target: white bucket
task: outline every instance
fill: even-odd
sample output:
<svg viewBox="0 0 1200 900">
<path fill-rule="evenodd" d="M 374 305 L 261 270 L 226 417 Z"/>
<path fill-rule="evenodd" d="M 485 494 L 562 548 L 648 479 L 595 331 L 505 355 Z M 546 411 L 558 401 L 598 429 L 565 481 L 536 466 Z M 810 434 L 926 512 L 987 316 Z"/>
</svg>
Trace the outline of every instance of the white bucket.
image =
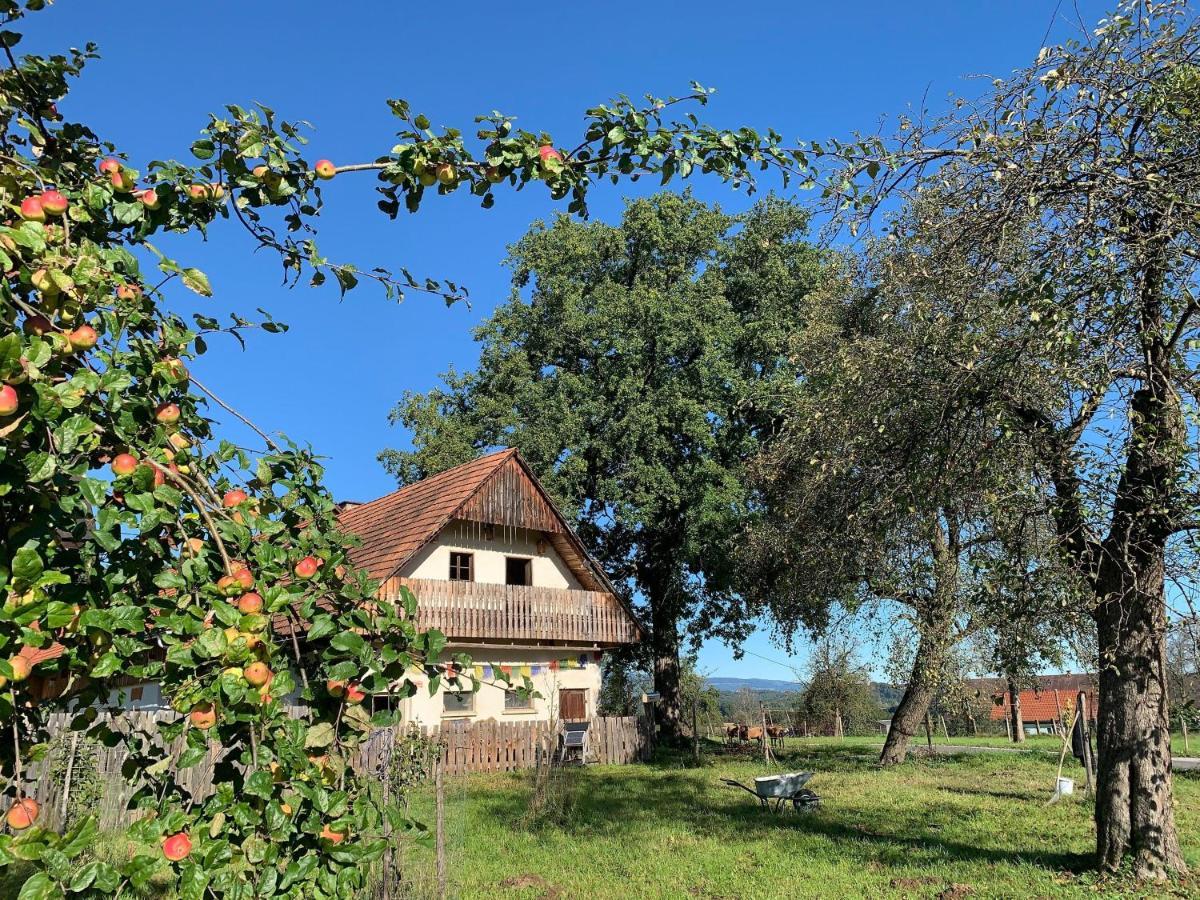
<svg viewBox="0 0 1200 900">
<path fill-rule="evenodd" d="M 1066 795 L 1072 795 L 1074 791 L 1074 784 L 1073 779 L 1065 777 L 1057 777 L 1056 792 L 1059 796 Z"/>
</svg>

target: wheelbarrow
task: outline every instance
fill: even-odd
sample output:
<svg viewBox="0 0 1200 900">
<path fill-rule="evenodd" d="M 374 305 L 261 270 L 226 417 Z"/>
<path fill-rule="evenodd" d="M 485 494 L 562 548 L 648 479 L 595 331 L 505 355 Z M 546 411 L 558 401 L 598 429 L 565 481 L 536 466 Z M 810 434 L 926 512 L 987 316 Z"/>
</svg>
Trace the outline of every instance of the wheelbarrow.
<svg viewBox="0 0 1200 900">
<path fill-rule="evenodd" d="M 740 788 L 755 796 L 763 808 L 772 808 L 778 813 L 789 800 L 794 810 L 801 811 L 812 809 L 820 805 L 820 798 L 812 791 L 804 787 L 813 776 L 811 771 L 756 777 L 752 788 L 734 779 L 721 778 L 721 782 L 729 786 Z"/>
</svg>

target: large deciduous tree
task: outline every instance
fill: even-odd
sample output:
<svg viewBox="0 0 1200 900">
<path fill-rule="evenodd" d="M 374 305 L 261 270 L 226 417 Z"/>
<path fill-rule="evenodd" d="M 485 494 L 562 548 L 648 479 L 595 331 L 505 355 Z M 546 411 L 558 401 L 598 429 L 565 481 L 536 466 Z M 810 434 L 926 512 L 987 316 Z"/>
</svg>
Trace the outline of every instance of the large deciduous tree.
<svg viewBox="0 0 1200 900">
<path fill-rule="evenodd" d="M 1196 399 L 1197 262 L 1200 258 L 1200 89 L 1200 28 L 1186 2 L 1126 3 L 1083 39 L 1044 49 L 1034 64 L 942 118 L 923 116 L 906 121 L 893 140 L 870 138 L 844 148 L 845 168 L 829 193 L 869 214 L 887 200 L 919 198 L 925 208 L 898 226 L 921 243 L 908 271 L 911 289 L 936 293 L 967 279 L 975 295 L 962 297 L 957 316 L 966 322 L 1004 310 L 1013 313 L 1009 327 L 980 342 L 958 398 L 984 406 L 1003 421 L 1005 437 L 1028 448 L 1052 490 L 1059 546 L 1088 591 L 1088 608 L 1097 629 L 1099 656 L 1097 846 L 1101 868 L 1112 871 L 1129 857 L 1138 875 L 1153 878 L 1184 867 L 1174 819 L 1165 652 L 1164 578 L 1174 540 L 1198 524 L 1196 432 L 1190 422 Z M 932 194 L 941 196 L 942 210 L 928 213 Z"/>
<path fill-rule="evenodd" d="M 892 273 L 913 261 L 883 241 L 870 249 L 862 262 L 808 297 L 802 315 L 807 327 L 795 336 L 789 353 L 803 376 L 778 409 L 785 423 L 752 467 L 756 508 L 742 548 L 743 592 L 756 609 L 769 612 L 787 635 L 802 627 L 820 631 L 835 606 L 855 609 L 865 603 L 884 602 L 911 625 L 917 642 L 904 694 L 894 714 L 880 760 L 885 764 L 901 763 L 939 688 L 947 656 L 958 642 L 981 627 L 976 607 L 981 560 L 994 554 L 1012 510 L 1033 508 L 1037 497 L 1026 477 L 1028 469 L 1018 452 L 996 452 L 997 426 L 989 412 L 956 401 L 949 389 L 968 375 L 979 332 L 991 326 L 986 319 L 964 324 L 947 313 L 971 286 L 964 280 L 937 297 L 898 290 Z"/>
<path fill-rule="evenodd" d="M 383 461 L 404 483 L 472 457 L 486 446 L 507 445 L 519 448 L 557 499 L 576 516 L 581 536 L 615 581 L 642 598 L 650 629 L 655 689 L 661 697 L 662 724 L 669 737 L 680 731 L 679 656 L 683 629 L 691 622 L 694 637 L 713 632 L 736 638 L 744 624 L 731 594 L 727 550 L 746 502 L 742 464 L 774 422 L 770 404 L 795 382 L 784 338 L 796 326 L 795 309 L 819 275 L 819 256 L 802 238 L 807 218 L 794 206 L 773 199 L 736 218 L 686 196 L 661 195 L 629 204 L 619 226 L 559 219 L 549 226 L 538 225 L 511 250 L 515 293 L 476 333 L 482 345 L 478 370 L 445 375 L 445 386 L 424 394 L 407 394 L 392 415 L 412 432 L 414 452 L 385 451 Z"/>
</svg>

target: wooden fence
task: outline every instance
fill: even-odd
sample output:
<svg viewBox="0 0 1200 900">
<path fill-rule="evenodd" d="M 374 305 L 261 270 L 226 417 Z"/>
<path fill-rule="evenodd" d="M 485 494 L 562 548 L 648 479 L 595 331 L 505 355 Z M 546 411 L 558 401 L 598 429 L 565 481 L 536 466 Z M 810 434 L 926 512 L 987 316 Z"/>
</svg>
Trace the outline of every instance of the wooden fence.
<svg viewBox="0 0 1200 900">
<path fill-rule="evenodd" d="M 111 748 L 87 741 L 69 728 L 71 713 L 51 713 L 50 733 L 60 735 L 45 758 L 27 767 L 25 790 L 41 804 L 46 827 L 58 827 L 74 796 L 77 802 L 98 784 L 99 797 L 93 808 L 103 829 L 129 824 L 128 802 L 137 787 L 121 771 L 129 755 L 123 743 Z M 557 729 L 547 722 L 460 721 L 450 722 L 439 730 L 425 729 L 426 736 L 440 738 L 443 772 L 452 775 L 480 772 L 514 771 L 536 766 L 540 754 L 543 761 L 551 759 L 558 746 Z M 600 717 L 590 720 L 588 762 L 594 764 L 624 764 L 646 759 L 652 746 L 646 721 L 637 717 Z M 364 744 L 354 767 L 366 774 L 377 774 L 385 769 L 396 739 L 396 729 L 379 729 Z M 117 727 L 124 731 L 156 733 L 158 723 L 175 720 L 177 713 L 166 711 L 128 711 L 116 717 Z M 215 749 L 206 760 L 179 773 L 180 782 L 199 799 L 212 792 L 213 766 L 219 750 Z"/>
</svg>

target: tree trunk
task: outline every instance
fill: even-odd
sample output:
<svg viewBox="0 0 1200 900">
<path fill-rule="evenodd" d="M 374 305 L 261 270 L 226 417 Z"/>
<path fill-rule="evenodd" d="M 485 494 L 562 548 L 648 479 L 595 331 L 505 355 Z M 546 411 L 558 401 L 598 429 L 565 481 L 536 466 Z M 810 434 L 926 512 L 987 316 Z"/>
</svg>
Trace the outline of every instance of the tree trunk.
<svg viewBox="0 0 1200 900">
<path fill-rule="evenodd" d="M 1141 878 L 1160 879 L 1168 872 L 1185 870 L 1174 820 L 1168 700 L 1165 677 L 1165 612 L 1162 598 L 1163 570 L 1160 564 L 1117 580 L 1102 574 L 1101 585 L 1110 599 L 1096 610 L 1100 652 L 1096 816 L 1098 858 L 1102 871 L 1115 871 L 1126 856 L 1132 857 L 1135 874 Z"/>
<path fill-rule="evenodd" d="M 901 764 L 906 758 L 909 743 L 925 719 L 937 689 L 943 663 L 950 646 L 957 604 L 957 580 L 959 560 L 957 528 L 952 518 L 949 527 L 944 527 L 940 519 L 933 523 L 930 545 L 934 580 L 932 594 L 918 610 L 918 628 L 920 636 L 911 674 L 903 696 L 893 716 L 880 758 L 880 765 L 887 766 Z"/>
<path fill-rule="evenodd" d="M 654 688 L 659 697 L 657 708 L 657 720 L 661 740 L 670 745 L 681 746 L 684 737 L 682 715 L 683 707 L 681 689 L 679 650 L 678 620 L 662 596 L 655 598 L 653 590 L 650 597 L 652 626 L 653 674 Z"/>
<path fill-rule="evenodd" d="M 1014 678 L 1010 677 L 1007 680 L 1007 688 L 1009 693 L 1010 713 L 1010 720 L 1012 724 L 1011 740 L 1016 743 L 1021 743 L 1025 741 L 1020 695 L 1017 683 Z"/>
<path fill-rule="evenodd" d="M 901 700 L 892 718 L 880 759 L 881 765 L 887 766 L 904 763 L 911 740 L 921 726 L 936 692 L 939 673 L 949 639 L 950 623 L 948 619 L 942 628 L 926 627 L 926 631 L 921 635 L 909 680 Z"/>
</svg>

